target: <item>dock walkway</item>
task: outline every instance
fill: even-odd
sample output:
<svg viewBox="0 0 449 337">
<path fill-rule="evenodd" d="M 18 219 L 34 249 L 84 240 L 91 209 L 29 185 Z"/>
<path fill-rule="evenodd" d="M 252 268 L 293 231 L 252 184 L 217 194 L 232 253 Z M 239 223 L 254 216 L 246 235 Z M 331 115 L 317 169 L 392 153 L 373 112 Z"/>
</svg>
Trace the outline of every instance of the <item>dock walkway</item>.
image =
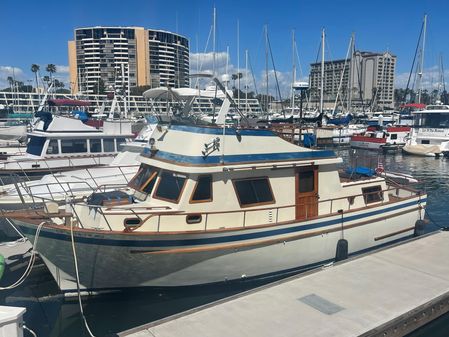
<svg viewBox="0 0 449 337">
<path fill-rule="evenodd" d="M 299 275 L 170 317 L 120 333 L 119 336 L 150 337 L 180 336 L 187 337 L 222 337 L 237 336 L 241 337 L 306 336 L 403 336 L 439 316 L 449 310 L 449 232 L 438 233 L 414 240 L 410 242 L 372 253 L 303 275 Z"/>
</svg>

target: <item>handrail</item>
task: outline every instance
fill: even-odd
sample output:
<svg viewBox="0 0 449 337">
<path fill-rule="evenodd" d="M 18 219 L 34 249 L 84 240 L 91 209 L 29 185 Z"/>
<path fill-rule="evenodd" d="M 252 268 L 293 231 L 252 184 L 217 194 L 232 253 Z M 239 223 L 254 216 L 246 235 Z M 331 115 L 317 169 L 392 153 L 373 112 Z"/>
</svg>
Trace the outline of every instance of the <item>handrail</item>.
<svg viewBox="0 0 449 337">
<path fill-rule="evenodd" d="M 99 212 L 112 232 L 112 228 L 106 216 L 134 214 L 134 215 L 141 220 L 140 225 L 133 228 L 129 228 L 126 230 L 130 231 L 134 230 L 144 225 L 150 218 L 158 217 L 157 224 L 157 232 L 160 232 L 160 225 L 161 217 L 165 216 L 197 214 L 200 214 L 205 217 L 204 226 L 203 230 L 207 230 L 208 223 L 210 215 L 220 214 L 243 213 L 242 227 L 245 228 L 247 225 L 247 213 L 252 212 L 257 212 L 269 210 L 276 210 L 275 224 L 279 224 L 279 209 L 296 208 L 297 204 L 283 206 L 248 209 L 242 209 L 229 211 L 197 212 L 188 213 L 183 211 L 173 211 L 169 208 L 161 207 L 138 207 L 129 208 L 107 207 L 95 205 L 77 204 L 79 206 L 89 207 L 89 209 L 99 209 Z M 346 210 L 350 210 L 351 203 L 350 198 L 363 197 L 364 205 L 367 207 L 366 196 L 372 194 L 378 194 L 382 193 L 381 200 L 372 202 L 372 204 L 385 204 L 386 202 L 383 193 L 398 190 L 398 188 L 389 188 L 384 190 L 366 193 L 331 199 L 327 199 L 322 201 L 318 200 L 316 202 L 310 201 L 300 205 L 305 207 L 305 220 L 309 219 L 309 205 L 318 205 L 325 202 L 331 202 L 330 211 L 327 215 L 337 214 L 344 210 L 344 209 L 333 210 L 333 201 L 337 200 L 346 199 L 348 208 Z M 408 199 L 414 196 L 421 195 L 421 192 L 414 193 L 408 189 L 404 188 L 404 190 L 411 192 L 411 195 L 406 197 L 401 197 L 402 201 Z M 148 215 L 142 220 L 141 216 Z M 313 219 L 319 215 L 313 215 Z M 142 208 L 145 212 L 140 212 Z M 166 211 L 161 212 L 162 208 Z M 107 212 L 102 211 L 104 208 Z M 390 199 L 388 202 L 392 202 Z"/>
</svg>

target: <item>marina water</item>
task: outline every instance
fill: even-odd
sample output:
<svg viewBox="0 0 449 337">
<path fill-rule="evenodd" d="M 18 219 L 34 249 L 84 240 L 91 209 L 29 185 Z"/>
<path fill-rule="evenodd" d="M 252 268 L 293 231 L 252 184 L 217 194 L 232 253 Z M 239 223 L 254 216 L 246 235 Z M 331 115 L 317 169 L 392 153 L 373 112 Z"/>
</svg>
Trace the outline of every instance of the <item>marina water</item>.
<svg viewBox="0 0 449 337">
<path fill-rule="evenodd" d="M 243 282 L 221 285 L 171 289 L 136 289 L 90 297 L 83 300 L 85 314 L 94 334 L 98 336 L 106 336 L 149 322 L 259 286 L 275 279 Z M 88 336 L 80 317 L 77 298 L 64 298 L 44 265 L 38 265 L 26 281 L 17 289 L 0 292 L 1 301 L 6 305 L 26 307 L 25 323 L 35 331 L 39 337 L 52 336 L 50 337 L 63 336 L 69 337 Z M 428 227 L 429 231 L 436 230 L 440 227 L 449 226 L 449 159 L 437 159 L 430 157 L 417 157 L 404 155 L 400 153 L 386 155 L 368 151 L 343 148 L 334 148 L 335 152 L 344 159 L 343 167 L 352 166 L 364 166 L 374 168 L 381 162 L 387 171 L 411 174 L 419 180 L 428 193 L 428 217 L 431 221 Z M 446 315 L 415 332 L 410 336 L 446 336 L 449 329 L 449 315 Z M 8 284 L 14 282 L 6 276 L 2 283 Z"/>
</svg>

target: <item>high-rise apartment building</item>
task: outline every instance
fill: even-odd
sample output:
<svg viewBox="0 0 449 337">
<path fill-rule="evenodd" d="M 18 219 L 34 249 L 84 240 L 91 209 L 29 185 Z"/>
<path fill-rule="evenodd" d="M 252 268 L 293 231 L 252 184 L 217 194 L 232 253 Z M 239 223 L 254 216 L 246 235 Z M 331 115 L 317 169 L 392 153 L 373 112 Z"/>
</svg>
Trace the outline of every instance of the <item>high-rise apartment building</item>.
<svg viewBox="0 0 449 337">
<path fill-rule="evenodd" d="M 161 86 L 180 87 L 187 87 L 189 83 L 189 40 L 181 35 L 165 31 L 146 29 L 142 27 L 90 27 L 75 29 L 75 39 L 68 43 L 71 89 L 73 93 L 81 92 L 90 93 L 96 93 L 100 91 L 100 86 L 109 91 L 114 87 L 129 87 L 144 86 L 157 87 Z"/>
<path fill-rule="evenodd" d="M 396 56 L 388 52 L 382 53 L 378 53 L 355 51 L 350 60 L 337 60 L 324 62 L 324 91 L 323 99 L 326 107 L 333 107 L 339 91 L 340 91 L 339 97 L 336 105 L 365 107 L 372 106 L 393 107 L 394 101 L 394 86 L 395 76 Z M 311 92 L 311 102 L 320 102 L 321 86 L 321 63 L 312 63 L 309 77 Z"/>
</svg>

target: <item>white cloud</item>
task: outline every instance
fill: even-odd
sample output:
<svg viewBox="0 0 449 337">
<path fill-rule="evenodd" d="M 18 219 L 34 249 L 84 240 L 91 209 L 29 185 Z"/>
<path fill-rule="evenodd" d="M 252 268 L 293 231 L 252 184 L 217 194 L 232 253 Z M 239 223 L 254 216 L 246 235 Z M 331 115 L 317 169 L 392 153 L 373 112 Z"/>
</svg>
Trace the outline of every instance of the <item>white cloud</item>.
<svg viewBox="0 0 449 337">
<path fill-rule="evenodd" d="M 24 81 L 24 73 L 22 69 L 17 67 L 7 66 L 0 66 L 0 89 L 6 88 L 9 87 L 9 82 L 8 84 L 7 78 L 10 76 L 14 78 L 19 81 Z"/>
<path fill-rule="evenodd" d="M 69 66 L 65 65 L 56 65 L 56 69 L 57 73 L 69 73 L 70 69 L 69 70 Z"/>
<path fill-rule="evenodd" d="M 230 77 L 238 72 L 242 73 L 242 77 L 240 80 L 240 87 L 243 92 L 247 82 L 249 90 L 255 92 L 253 75 L 243 67 L 237 68 L 234 64 L 230 62 L 230 58 L 227 52 L 217 52 L 215 55 L 215 71 L 219 78 L 226 73 L 226 69 Z M 203 73 L 212 74 L 213 72 L 214 57 L 212 52 L 206 53 L 190 53 L 190 73 L 192 74 Z M 286 72 L 276 71 L 282 98 L 287 98 L 290 94 L 292 77 L 290 72 Z M 266 75 L 264 71 L 254 75 L 258 93 L 262 94 L 266 93 Z M 269 93 L 278 98 L 278 91 L 276 85 L 275 73 L 273 69 L 268 71 Z M 199 80 L 198 82 L 200 86 L 204 86 L 209 81 L 205 80 Z M 231 78 L 229 85 L 230 87 L 237 86 L 238 81 L 234 82 Z M 301 81 L 308 81 L 308 78 L 302 78 Z M 192 79 L 192 85 L 195 85 L 196 80 Z"/>
<path fill-rule="evenodd" d="M 431 90 L 438 89 L 440 85 L 440 79 L 441 75 L 438 66 L 434 66 L 423 70 L 422 85 L 423 89 Z M 406 88 L 409 77 L 409 72 L 404 73 L 396 74 L 395 81 L 395 88 Z M 410 78 L 409 88 L 413 88 L 414 85 L 416 91 L 416 87 L 417 77 L 413 72 Z M 444 77 L 445 79 L 449 77 L 449 70 L 444 71 Z"/>
</svg>

